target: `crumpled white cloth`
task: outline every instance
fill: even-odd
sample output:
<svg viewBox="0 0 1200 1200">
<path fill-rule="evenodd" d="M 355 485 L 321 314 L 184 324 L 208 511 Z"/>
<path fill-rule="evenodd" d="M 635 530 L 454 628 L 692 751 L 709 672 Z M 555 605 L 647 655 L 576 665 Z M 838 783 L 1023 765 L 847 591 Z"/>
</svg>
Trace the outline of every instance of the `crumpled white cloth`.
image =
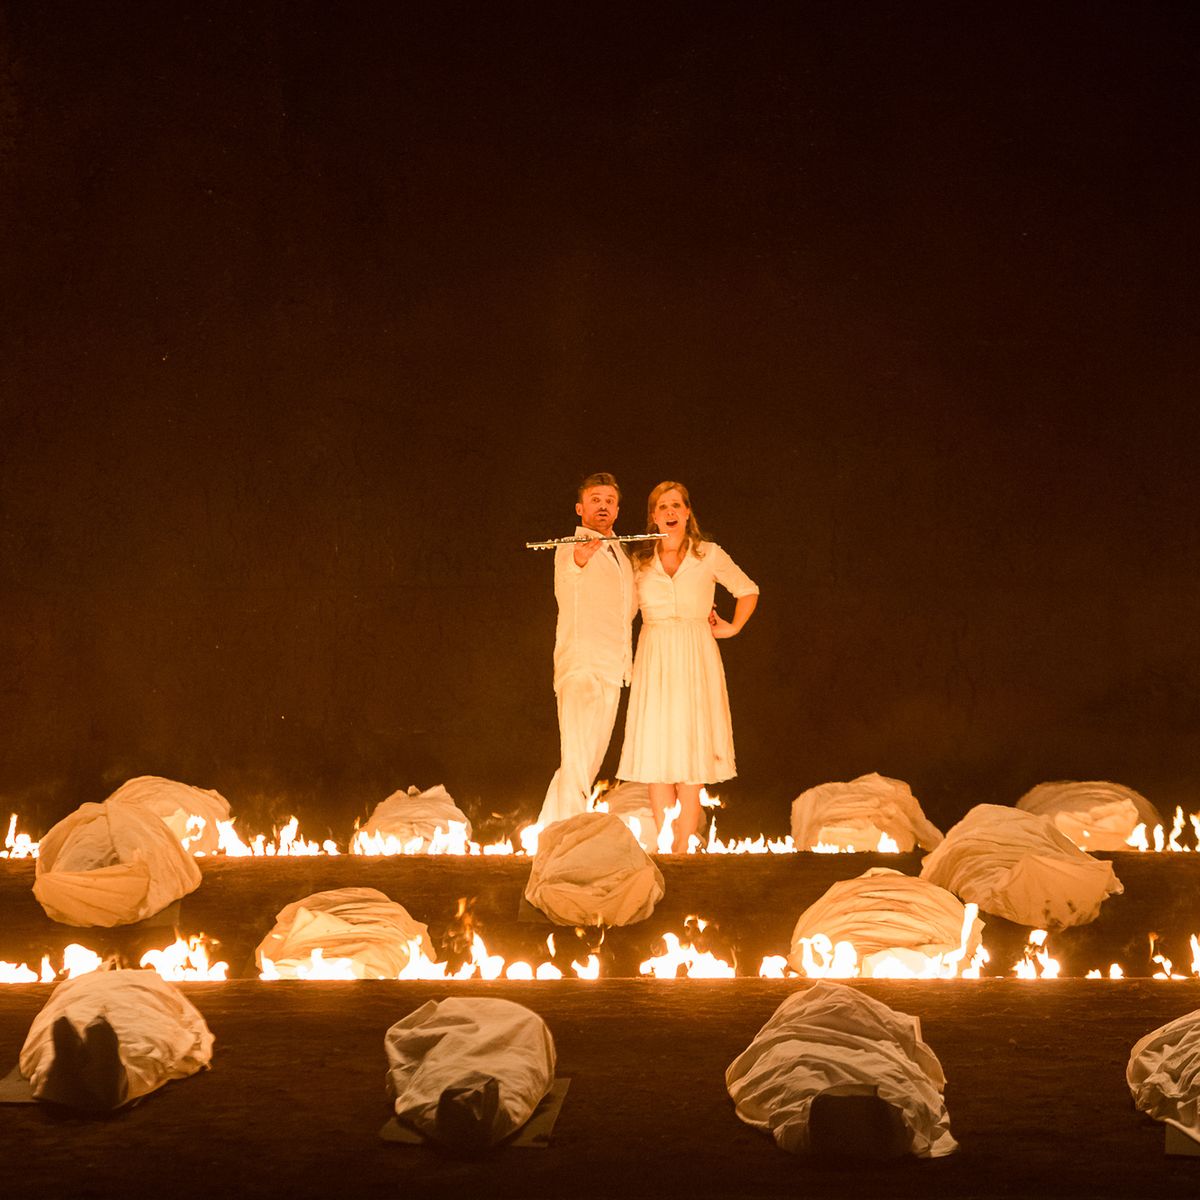
<svg viewBox="0 0 1200 1200">
<path fill-rule="evenodd" d="M 849 941 L 857 950 L 862 976 L 872 976 L 873 958 L 895 951 L 912 952 L 928 956 L 942 955 L 960 949 L 965 918 L 964 905 L 949 891 L 925 880 L 905 875 L 890 868 L 873 868 L 856 878 L 835 883 L 801 915 L 792 934 L 789 965 L 803 975 L 803 939 L 824 933 L 832 942 Z M 984 924 L 975 916 L 968 935 L 962 964 L 968 963 L 979 944 Z"/>
<path fill-rule="evenodd" d="M 389 1089 L 395 1098 L 395 1114 L 432 1139 L 468 1150 L 496 1143 L 521 1127 L 554 1084 L 556 1055 L 553 1039 L 543 1020 L 524 1006 L 500 998 L 456 997 L 428 1002 L 389 1028 L 385 1036 Z M 453 1104 L 454 1093 L 476 1093 L 473 1120 L 462 1121 L 463 1108 Z M 490 1087 L 492 1103 L 478 1104 L 478 1095 Z"/>
<path fill-rule="evenodd" d="M 143 776 L 129 779 L 108 797 L 108 801 L 127 801 L 140 804 L 152 811 L 163 821 L 190 853 L 215 854 L 219 847 L 219 822 L 230 820 L 230 806 L 228 801 L 216 791 L 196 787 L 158 776 Z"/>
<path fill-rule="evenodd" d="M 726 1085 L 741 1121 L 771 1134 L 780 1148 L 799 1155 L 808 1152 L 808 1118 L 814 1096 L 832 1087 L 877 1088 L 880 1098 L 899 1109 L 912 1135 L 912 1154 L 921 1157 L 941 1157 L 956 1150 L 942 1094 L 946 1080 L 934 1051 L 920 1039 L 919 1022 L 849 986 L 823 980 L 786 998 L 745 1050 L 726 1068 Z"/>
<path fill-rule="evenodd" d="M 81 1036 L 92 1020 L 102 1015 L 116 1032 L 128 1082 L 127 1102 L 151 1092 L 171 1080 L 186 1077 L 210 1066 L 214 1038 L 200 1012 L 171 984 L 151 970 L 102 970 L 58 983 L 34 1020 L 19 1056 L 19 1073 L 29 1081 L 36 1098 L 54 1059 L 52 1028 L 59 1017 L 66 1016 Z"/>
<path fill-rule="evenodd" d="M 1177 1126 L 1195 1138 L 1200 1138 L 1200 1008 L 1172 1021 L 1144 1036 L 1133 1046 L 1125 1075 L 1136 1107 L 1152 1117 Z"/>
<path fill-rule="evenodd" d="M 619 817 L 607 813 L 591 812 L 553 823 L 542 831 L 525 893 L 527 900 L 558 924 L 621 926 L 648 919 L 665 890 L 663 875 Z"/>
<path fill-rule="evenodd" d="M 464 826 L 466 838 L 470 838 L 472 830 L 471 823 L 465 813 L 461 811 L 442 784 L 423 791 L 411 786 L 407 791 L 396 791 L 378 804 L 362 828 L 363 833 L 406 842 L 419 838 L 428 843 L 439 829 L 443 835 L 450 834 L 452 822 Z"/>
<path fill-rule="evenodd" d="M 875 850 L 884 832 L 897 843 L 900 852 L 909 853 L 919 844 L 923 849 L 932 849 L 940 843 L 943 835 L 925 816 L 918 800 L 914 797 L 908 783 L 870 772 L 848 782 L 831 782 L 808 789 L 793 801 L 791 815 L 791 833 L 798 849 L 808 850 L 820 843 L 845 848 L 851 846 L 859 852 Z"/>
<path fill-rule="evenodd" d="M 1022 924 L 1050 929 L 1085 924 L 1098 916 L 1102 902 L 1110 895 L 1124 892 L 1110 862 L 1097 860 L 1074 845 L 1049 819 L 1011 807 L 984 804 L 972 808 L 922 864 L 921 877 L 948 889 L 963 900 L 976 903 L 982 911 Z"/>
<path fill-rule="evenodd" d="M 277 915 L 276 924 L 255 950 L 255 960 L 261 971 L 264 958 L 270 959 L 280 978 L 299 978 L 298 969 L 310 966 L 312 951 L 320 949 L 325 960 L 349 959 L 354 977 L 366 979 L 396 979 L 409 963 L 414 949 L 432 960 L 435 952 L 425 924 L 414 920 L 405 908 L 375 888 L 350 887 L 316 893 L 286 906 Z"/>
<path fill-rule="evenodd" d="M 160 818 L 142 804 L 112 799 L 101 804 L 86 803 L 55 825 L 41 841 L 32 891 L 52 920 L 70 925 L 110 927 L 138 922 L 156 913 L 200 886 L 201 874 L 196 863 Z"/>
<path fill-rule="evenodd" d="M 1128 841 L 1138 824 L 1144 824 L 1149 832 L 1163 823 L 1161 815 L 1152 803 L 1133 789 L 1108 781 L 1059 781 L 1041 783 L 1025 794 L 1016 804 L 1019 809 L 1052 818 L 1057 828 L 1083 850 L 1122 851 L 1129 849 Z"/>
</svg>

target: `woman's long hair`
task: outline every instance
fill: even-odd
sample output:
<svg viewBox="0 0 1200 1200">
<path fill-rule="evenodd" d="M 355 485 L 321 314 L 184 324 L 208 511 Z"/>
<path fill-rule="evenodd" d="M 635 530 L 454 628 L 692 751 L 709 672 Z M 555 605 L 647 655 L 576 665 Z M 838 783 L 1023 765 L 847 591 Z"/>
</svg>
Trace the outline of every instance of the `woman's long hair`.
<svg viewBox="0 0 1200 1200">
<path fill-rule="evenodd" d="M 704 556 L 703 544 L 709 540 L 701 531 L 692 508 L 689 492 L 685 485 L 676 481 L 663 481 L 654 488 L 648 497 L 646 532 L 651 534 L 659 532 L 654 519 L 654 512 L 658 502 L 665 493 L 671 490 L 678 490 L 689 512 L 682 548 L 683 558 L 690 551 L 700 558 Z M 658 542 L 649 541 L 636 544 L 631 556 L 636 567 L 645 567 L 653 558 Z"/>
</svg>

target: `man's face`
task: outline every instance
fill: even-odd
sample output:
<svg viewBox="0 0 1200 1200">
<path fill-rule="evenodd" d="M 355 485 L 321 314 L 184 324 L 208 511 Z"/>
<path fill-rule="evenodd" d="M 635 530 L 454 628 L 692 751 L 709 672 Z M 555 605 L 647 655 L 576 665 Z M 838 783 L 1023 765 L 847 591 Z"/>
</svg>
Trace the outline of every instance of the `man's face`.
<svg viewBox="0 0 1200 1200">
<path fill-rule="evenodd" d="M 583 526 L 606 535 L 610 534 L 619 510 L 618 495 L 615 489 L 610 486 L 597 486 L 585 490 L 576 506 L 576 511 Z"/>
</svg>

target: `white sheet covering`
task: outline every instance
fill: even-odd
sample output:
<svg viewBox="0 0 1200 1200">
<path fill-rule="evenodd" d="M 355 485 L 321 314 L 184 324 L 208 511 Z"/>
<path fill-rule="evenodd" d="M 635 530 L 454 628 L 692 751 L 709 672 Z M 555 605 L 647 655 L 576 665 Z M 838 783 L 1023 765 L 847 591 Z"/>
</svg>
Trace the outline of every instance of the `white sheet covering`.
<svg viewBox="0 0 1200 1200">
<path fill-rule="evenodd" d="M 619 817 L 609 813 L 591 812 L 551 824 L 542 831 L 525 893 L 527 900 L 558 924 L 621 926 L 648 919 L 665 890 L 662 874 Z"/>
<path fill-rule="evenodd" d="M 554 1041 L 544 1021 L 529 1009 L 507 1000 L 475 997 L 457 997 L 428 1002 L 392 1026 L 385 1036 L 389 1091 L 395 1096 L 395 1114 L 430 1138 L 467 1151 L 494 1144 L 521 1127 L 554 1083 L 556 1060 Z M 457 1105 L 443 1096 L 458 1091 L 466 1095 L 467 1105 Z M 478 1097 L 491 1089 L 491 1103 L 478 1104 Z"/>
<path fill-rule="evenodd" d="M 964 901 L 975 902 L 982 911 L 1025 925 L 1050 929 L 1085 924 L 1096 918 L 1106 897 L 1124 891 L 1110 863 L 1098 860 L 1078 848 L 1048 818 L 1005 806 L 980 805 L 970 810 L 922 864 L 921 877 L 948 889 Z"/>
<path fill-rule="evenodd" d="M 798 972 L 803 974 L 803 955 L 800 939 L 825 934 L 833 942 L 848 941 L 856 948 L 864 977 L 871 975 L 872 957 L 891 951 L 914 951 L 931 957 L 960 949 L 965 913 L 964 905 L 949 891 L 925 880 L 904 875 L 890 868 L 872 868 L 859 877 L 835 883 L 801 915 L 792 934 L 789 964 Z M 978 917 L 974 918 L 962 962 L 966 965 L 978 946 L 984 925 Z"/>
<path fill-rule="evenodd" d="M 230 804 L 218 792 L 155 776 L 142 776 L 128 780 L 108 797 L 108 801 L 127 801 L 140 804 L 154 812 L 191 853 L 201 852 L 207 855 L 216 853 L 219 847 L 219 822 L 230 820 Z"/>
<path fill-rule="evenodd" d="M 37 1097 L 54 1058 L 51 1029 L 58 1018 L 66 1015 L 81 1037 L 91 1020 L 103 1015 L 116 1032 L 128 1082 L 128 1101 L 149 1093 L 171 1080 L 185 1077 L 210 1066 L 214 1038 L 200 1012 L 172 985 L 150 970 L 97 971 L 58 984 L 33 1022 L 20 1053 L 19 1068 Z"/>
<path fill-rule="evenodd" d="M 396 791 L 378 804 L 362 828 L 368 834 L 394 838 L 403 843 L 419 838 L 428 843 L 440 828 L 443 835 L 451 833 L 451 823 L 460 823 L 465 829 L 466 838 L 470 838 L 472 830 L 471 823 L 465 813 L 461 811 L 443 785 L 439 784 L 422 792 L 412 786 L 406 791 Z"/>
<path fill-rule="evenodd" d="M 354 977 L 366 979 L 395 979 L 409 963 L 414 941 L 428 958 L 434 958 L 434 949 L 425 925 L 413 919 L 404 907 L 376 889 L 351 887 L 316 893 L 286 906 L 278 913 L 275 926 L 256 948 L 255 959 L 261 971 L 264 957 L 269 958 L 281 978 L 298 978 L 297 968 L 310 965 L 313 950 L 321 949 L 324 959 L 349 959 Z"/>
<path fill-rule="evenodd" d="M 799 1155 L 808 1152 L 808 1114 L 815 1096 L 832 1087 L 877 1088 L 881 1098 L 900 1110 L 913 1139 L 912 1153 L 919 1157 L 943 1157 L 956 1149 L 942 1095 L 946 1081 L 938 1059 L 930 1047 L 920 1040 L 919 1022 L 844 984 L 821 981 L 786 998 L 744 1051 L 726 1070 L 726 1084 L 741 1120 L 772 1135 L 780 1148 Z"/>
<path fill-rule="evenodd" d="M 1136 1107 L 1152 1117 L 1175 1125 L 1200 1140 L 1200 1008 L 1160 1027 L 1143 1037 L 1133 1046 L 1125 1075 Z"/>
<path fill-rule="evenodd" d="M 858 851 L 875 850 L 884 832 L 897 843 L 900 852 L 909 853 L 919 844 L 923 849 L 932 849 L 940 843 L 943 835 L 926 818 L 908 783 L 870 772 L 848 782 L 831 782 L 808 789 L 792 802 L 791 832 L 798 849 L 806 850 L 820 843 L 844 849 L 851 846 Z"/>
<path fill-rule="evenodd" d="M 199 886 L 202 876 L 196 863 L 159 817 L 142 804 L 112 799 L 101 804 L 86 803 L 54 826 L 41 841 L 32 891 L 52 920 L 70 925 L 110 927 L 134 923 L 153 915 Z"/>
<path fill-rule="evenodd" d="M 1018 809 L 1051 818 L 1058 829 L 1083 850 L 1123 851 L 1128 849 L 1128 840 L 1138 824 L 1145 824 L 1148 831 L 1163 823 L 1161 815 L 1152 803 L 1133 789 L 1108 781 L 1058 781 L 1039 784 L 1024 795 L 1017 803 Z"/>
</svg>

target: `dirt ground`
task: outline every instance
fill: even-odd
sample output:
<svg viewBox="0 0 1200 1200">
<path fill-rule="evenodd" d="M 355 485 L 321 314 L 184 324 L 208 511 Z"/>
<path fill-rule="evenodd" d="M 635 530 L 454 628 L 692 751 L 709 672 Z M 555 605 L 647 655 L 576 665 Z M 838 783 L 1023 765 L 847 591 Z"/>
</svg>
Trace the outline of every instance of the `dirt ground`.
<svg viewBox="0 0 1200 1200">
<path fill-rule="evenodd" d="M 42 1107 L 0 1108 L 7 1195 L 22 1197 L 129 1196 L 153 1189 L 183 1200 L 231 1190 L 245 1195 L 582 1196 L 956 1196 L 1194 1196 L 1200 1187 L 1200 1159 L 1165 1158 L 1163 1127 L 1135 1112 L 1122 1076 L 1130 1047 L 1140 1034 L 1200 1005 L 1200 982 L 996 980 L 858 985 L 903 1011 L 917 1014 L 948 1075 L 947 1103 L 959 1151 L 947 1159 L 849 1171 L 807 1166 L 738 1121 L 724 1088 L 723 1071 L 796 982 L 615 980 L 532 984 L 262 983 L 253 981 L 184 986 L 217 1035 L 212 1072 L 170 1085 L 131 1110 L 104 1121 L 61 1117 Z M 544 1016 L 557 1042 L 560 1075 L 573 1081 L 549 1149 L 503 1147 L 482 1160 L 458 1161 L 430 1148 L 385 1144 L 376 1134 L 390 1114 L 384 1089 L 383 1035 L 389 1024 L 425 1001 L 453 992 L 516 998 Z M 46 988 L 22 986 L 0 989 L 0 1065 L 11 1065 Z"/>
</svg>

